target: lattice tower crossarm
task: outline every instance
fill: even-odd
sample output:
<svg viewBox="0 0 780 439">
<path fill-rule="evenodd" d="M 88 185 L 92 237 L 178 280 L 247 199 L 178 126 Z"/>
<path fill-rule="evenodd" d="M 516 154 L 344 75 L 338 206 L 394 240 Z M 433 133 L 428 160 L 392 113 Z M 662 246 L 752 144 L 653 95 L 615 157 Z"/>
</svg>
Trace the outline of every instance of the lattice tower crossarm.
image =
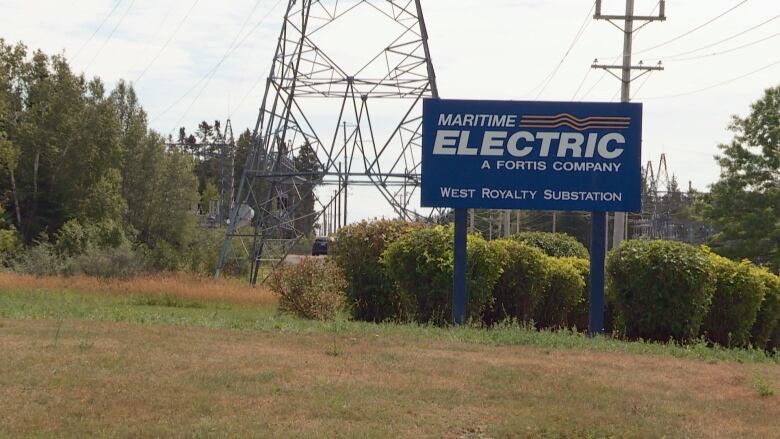
<svg viewBox="0 0 780 439">
<path fill-rule="evenodd" d="M 269 271 L 261 271 L 261 265 L 274 269 L 304 236 L 312 233 L 311 227 L 341 197 L 346 195 L 346 187 L 372 186 L 401 219 L 430 218 L 435 212 L 420 212 L 409 203 L 420 184 L 422 102 L 425 97 L 439 97 L 420 0 L 289 0 L 252 138 L 252 145 L 243 170 L 216 271 L 217 276 L 228 270 L 248 274 L 252 284 Z M 358 34 L 341 25 L 354 14 L 370 14 L 393 25 L 377 52 L 360 47 Z M 356 66 L 349 66 L 332 53 L 323 35 L 339 25 L 355 44 L 345 48 L 350 57 L 365 60 Z M 391 108 L 390 117 L 375 117 L 383 109 Z M 336 191 L 317 191 L 317 187 L 336 185 Z M 332 107 L 323 112 L 323 103 Z"/>
</svg>

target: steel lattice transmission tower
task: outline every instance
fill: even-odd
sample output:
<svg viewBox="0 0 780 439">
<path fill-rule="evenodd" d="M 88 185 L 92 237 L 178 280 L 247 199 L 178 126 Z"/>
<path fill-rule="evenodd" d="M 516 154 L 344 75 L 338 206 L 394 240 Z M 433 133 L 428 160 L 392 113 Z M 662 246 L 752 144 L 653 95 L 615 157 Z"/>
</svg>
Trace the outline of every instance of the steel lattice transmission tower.
<svg viewBox="0 0 780 439">
<path fill-rule="evenodd" d="M 400 218 L 411 219 L 433 215 L 416 211 L 409 203 L 420 183 L 422 103 L 424 97 L 439 97 L 428 45 L 426 29 L 419 0 L 289 0 L 253 135 L 251 151 L 247 157 L 215 275 L 229 270 L 244 272 L 248 268 L 251 283 L 257 283 L 261 266 L 276 267 L 316 221 L 337 202 L 347 203 L 346 187 L 371 186 Z M 334 46 L 334 37 L 345 37 L 346 41 Z M 301 155 L 311 158 L 306 166 L 300 163 Z M 381 44 L 371 48 L 369 40 L 381 40 Z M 342 59 L 332 53 L 342 51 Z M 322 190 L 329 185 L 337 190 Z"/>
</svg>

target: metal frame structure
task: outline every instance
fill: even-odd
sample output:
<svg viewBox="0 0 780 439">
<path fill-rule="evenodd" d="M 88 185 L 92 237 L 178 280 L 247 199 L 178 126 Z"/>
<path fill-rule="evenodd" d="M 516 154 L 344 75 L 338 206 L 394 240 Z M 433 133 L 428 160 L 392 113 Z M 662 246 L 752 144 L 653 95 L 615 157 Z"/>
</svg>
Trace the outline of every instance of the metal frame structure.
<svg viewBox="0 0 780 439">
<path fill-rule="evenodd" d="M 283 260 L 304 234 L 295 223 L 303 218 L 314 224 L 331 205 L 342 199 L 346 209 L 348 186 L 373 186 L 401 219 L 417 219 L 427 216 L 410 206 L 410 196 L 420 185 L 422 101 L 426 97 L 438 97 L 435 74 L 431 60 L 420 0 L 289 0 L 252 139 L 252 149 L 245 164 L 216 271 L 217 277 L 227 270 L 243 274 L 248 266 L 250 283 L 257 284 L 263 264 L 273 268 Z M 397 31 L 377 53 L 367 53 L 365 65 L 355 70 L 344 68 L 318 41 L 323 32 L 344 22 L 345 17 L 369 10 L 389 21 Z M 375 107 L 391 99 L 402 111 L 393 113 L 398 121 L 386 136 L 381 136 L 372 117 Z M 326 129 L 317 129 L 317 100 L 332 102 L 336 110 L 328 113 L 333 119 Z M 316 154 L 317 169 L 296 169 L 295 157 L 306 146 Z M 316 188 L 329 185 L 339 188 L 320 197 Z M 314 197 L 314 210 L 308 212 L 302 206 Z M 241 215 L 251 210 L 255 215 L 250 219 Z M 362 55 L 356 44 L 352 55 Z"/>
<path fill-rule="evenodd" d="M 192 154 L 197 160 L 202 161 L 210 159 L 217 159 L 219 167 L 219 198 L 216 205 L 212 226 L 217 227 L 225 224 L 234 205 L 235 185 L 235 164 L 236 144 L 231 121 L 228 117 L 222 130 L 215 121 L 214 139 L 209 142 L 188 143 L 185 139 L 181 139 L 177 142 L 167 142 L 167 148 L 174 148 Z"/>
</svg>

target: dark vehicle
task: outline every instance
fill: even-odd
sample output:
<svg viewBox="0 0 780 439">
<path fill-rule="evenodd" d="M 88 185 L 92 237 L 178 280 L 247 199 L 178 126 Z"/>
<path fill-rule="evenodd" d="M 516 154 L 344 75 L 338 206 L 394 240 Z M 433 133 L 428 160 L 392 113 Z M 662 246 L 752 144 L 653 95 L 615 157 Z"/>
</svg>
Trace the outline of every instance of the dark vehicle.
<svg viewBox="0 0 780 439">
<path fill-rule="evenodd" d="M 328 253 L 328 249 L 331 238 L 329 237 L 317 237 L 314 241 L 312 249 L 312 256 L 327 255 Z"/>
</svg>

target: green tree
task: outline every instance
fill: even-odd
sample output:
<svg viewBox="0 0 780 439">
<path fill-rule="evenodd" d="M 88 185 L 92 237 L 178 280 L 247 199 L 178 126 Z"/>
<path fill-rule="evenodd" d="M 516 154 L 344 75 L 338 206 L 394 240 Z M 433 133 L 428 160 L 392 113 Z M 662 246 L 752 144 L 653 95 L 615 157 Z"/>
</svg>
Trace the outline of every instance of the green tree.
<svg viewBox="0 0 780 439">
<path fill-rule="evenodd" d="M 766 90 L 763 97 L 751 106 L 751 113 L 745 118 L 734 116 L 729 128 L 735 135 L 731 143 L 718 146 L 723 152 L 716 158 L 721 167 L 720 181 L 712 185 L 709 196 L 705 198 L 704 215 L 716 224 L 720 231 L 713 240 L 713 249 L 732 258 L 748 258 L 757 263 L 770 265 L 776 269 L 780 267 L 780 85 Z"/>
<path fill-rule="evenodd" d="M 312 234 L 314 223 L 316 219 L 314 208 L 315 203 L 314 190 L 319 180 L 319 175 L 314 174 L 320 170 L 319 162 L 315 152 L 309 143 L 305 143 L 299 149 L 293 160 L 293 165 L 298 172 L 313 173 L 303 177 L 304 183 L 300 184 L 295 194 L 296 198 L 295 202 L 299 203 L 297 208 L 293 214 L 296 229 L 307 236 Z"/>
</svg>

